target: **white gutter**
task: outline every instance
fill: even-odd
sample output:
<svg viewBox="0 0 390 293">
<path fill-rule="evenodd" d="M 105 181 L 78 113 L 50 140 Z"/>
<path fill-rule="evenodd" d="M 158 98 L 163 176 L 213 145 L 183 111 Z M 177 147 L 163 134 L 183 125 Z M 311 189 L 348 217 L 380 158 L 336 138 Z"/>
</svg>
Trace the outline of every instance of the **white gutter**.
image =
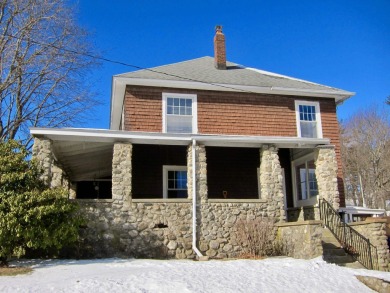
<svg viewBox="0 0 390 293">
<path fill-rule="evenodd" d="M 310 138 L 288 137 L 256 136 L 233 135 L 199 134 L 187 134 L 135 132 L 115 130 L 66 128 L 62 129 L 50 128 L 36 128 L 32 127 L 29 132 L 34 136 L 44 136 L 54 141 L 58 140 L 86 142 L 104 142 L 111 143 L 123 141 L 142 144 L 156 144 L 179 145 L 188 145 L 193 140 L 200 142 L 206 146 L 229 146 L 258 147 L 262 144 L 273 144 L 279 146 L 302 147 L 313 147 L 317 145 L 329 145 L 331 141 L 327 138 Z"/>
<path fill-rule="evenodd" d="M 197 237 L 196 235 L 197 231 L 196 226 L 197 228 L 197 218 L 196 216 L 197 212 L 197 207 L 196 186 L 196 153 L 195 155 L 196 147 L 196 141 L 192 139 L 192 187 L 193 207 L 193 215 L 192 219 L 193 221 L 192 225 L 193 227 L 192 236 L 193 234 L 192 243 L 192 248 L 199 258 L 203 256 L 201 252 L 198 249 L 196 245 Z"/>
</svg>

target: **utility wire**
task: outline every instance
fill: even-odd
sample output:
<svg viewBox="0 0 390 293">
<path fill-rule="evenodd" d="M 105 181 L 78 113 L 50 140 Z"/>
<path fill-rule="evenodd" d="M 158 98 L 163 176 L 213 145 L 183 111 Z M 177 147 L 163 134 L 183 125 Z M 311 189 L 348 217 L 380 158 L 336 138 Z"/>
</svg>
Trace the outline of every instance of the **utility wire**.
<svg viewBox="0 0 390 293">
<path fill-rule="evenodd" d="M 58 50 L 67 52 L 95 59 L 110 63 L 122 65 L 128 67 L 130 67 L 155 73 L 178 78 L 185 80 L 192 81 L 219 87 L 242 92 L 249 93 L 257 94 L 257 93 L 250 91 L 233 87 L 223 85 L 215 83 L 194 79 L 178 75 L 168 73 L 160 71 L 131 64 L 120 61 L 114 60 L 107 58 L 94 55 L 89 53 L 83 52 L 79 52 L 75 50 L 64 48 L 62 48 L 52 44 L 49 44 L 34 40 L 28 38 L 28 41 L 42 46 L 54 48 Z M 26 41 L 25 38 L 18 37 L 13 35 L 5 34 L 5 36 L 19 40 Z"/>
</svg>

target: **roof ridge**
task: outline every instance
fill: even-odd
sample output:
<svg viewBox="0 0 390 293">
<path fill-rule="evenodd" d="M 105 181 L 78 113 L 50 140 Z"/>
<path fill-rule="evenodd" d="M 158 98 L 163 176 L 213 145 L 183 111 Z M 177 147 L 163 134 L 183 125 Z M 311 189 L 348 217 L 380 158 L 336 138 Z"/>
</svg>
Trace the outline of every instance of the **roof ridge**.
<svg viewBox="0 0 390 293">
<path fill-rule="evenodd" d="M 276 77 L 286 78 L 288 79 L 306 83 L 324 87 L 331 89 L 335 89 L 340 90 L 337 88 L 333 87 L 318 83 L 313 82 L 303 79 L 293 77 L 286 75 L 276 73 L 255 68 L 249 67 L 245 67 L 245 66 L 242 68 L 250 70 L 263 74 Z"/>
</svg>

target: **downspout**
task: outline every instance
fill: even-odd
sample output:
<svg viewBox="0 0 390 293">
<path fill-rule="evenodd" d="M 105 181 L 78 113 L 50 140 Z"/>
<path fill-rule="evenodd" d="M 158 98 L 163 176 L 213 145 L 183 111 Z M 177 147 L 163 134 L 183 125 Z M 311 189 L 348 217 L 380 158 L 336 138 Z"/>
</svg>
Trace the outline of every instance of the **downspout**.
<svg viewBox="0 0 390 293">
<path fill-rule="evenodd" d="M 196 183 L 196 153 L 195 155 L 196 147 L 196 141 L 194 138 L 192 141 L 192 189 L 193 209 L 193 216 L 192 218 L 193 222 L 192 224 L 193 228 L 192 235 L 193 235 L 192 242 L 192 247 L 194 251 L 198 257 L 199 258 L 203 257 L 202 253 L 199 250 L 196 245 L 197 239 L 197 228 L 196 230 L 197 224 L 197 208 Z"/>
</svg>

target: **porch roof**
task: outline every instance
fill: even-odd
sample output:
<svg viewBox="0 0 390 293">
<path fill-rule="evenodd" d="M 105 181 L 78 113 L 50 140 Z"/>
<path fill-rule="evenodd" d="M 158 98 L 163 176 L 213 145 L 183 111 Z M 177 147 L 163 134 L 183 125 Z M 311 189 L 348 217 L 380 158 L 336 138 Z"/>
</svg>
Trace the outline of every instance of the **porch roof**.
<svg viewBox="0 0 390 293">
<path fill-rule="evenodd" d="M 264 144 L 271 144 L 281 148 L 310 148 L 322 145 L 328 145 L 331 139 L 325 138 L 307 138 L 293 137 L 271 136 L 256 136 L 234 135 L 198 134 L 163 133 L 151 132 L 141 132 L 113 130 L 99 129 L 71 128 L 64 128 L 60 129 L 52 128 L 30 128 L 30 133 L 35 137 L 44 137 L 54 141 L 102 142 L 106 143 L 125 142 L 130 142 L 136 144 L 149 144 L 172 145 L 189 145 L 193 139 L 206 146 L 247 147 L 259 147 Z"/>
<path fill-rule="evenodd" d="M 135 144 L 178 145 L 188 146 L 193 139 L 202 144 L 208 146 L 231 147 L 259 148 L 264 144 L 271 144 L 281 148 L 312 148 L 321 145 L 329 145 L 330 139 L 321 139 L 290 137 L 243 136 L 239 135 L 218 135 L 196 134 L 182 134 L 138 132 L 120 131 L 100 129 L 86 129 L 66 128 L 62 129 L 42 128 L 31 128 L 30 131 L 34 137 L 45 138 L 52 140 L 52 151 L 56 160 L 67 173 L 71 179 L 76 181 L 107 177 L 111 175 L 113 145 L 117 142 L 129 142 Z"/>
</svg>

